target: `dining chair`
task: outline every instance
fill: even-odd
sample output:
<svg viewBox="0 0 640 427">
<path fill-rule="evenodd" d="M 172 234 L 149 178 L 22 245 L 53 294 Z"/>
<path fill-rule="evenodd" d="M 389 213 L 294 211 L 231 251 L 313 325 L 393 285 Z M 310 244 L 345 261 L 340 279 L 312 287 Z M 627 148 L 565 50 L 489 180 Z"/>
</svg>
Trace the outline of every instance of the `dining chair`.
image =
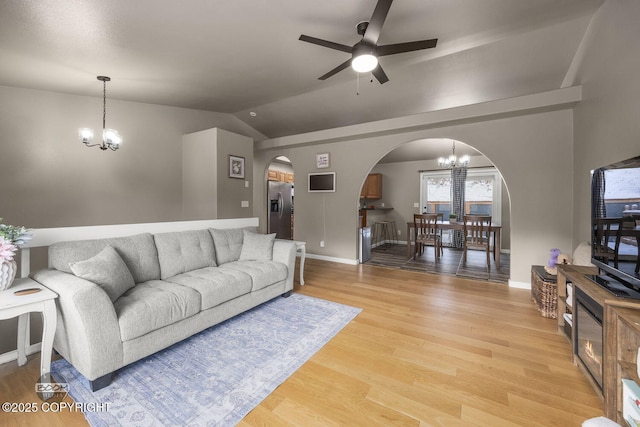
<svg viewBox="0 0 640 427">
<path fill-rule="evenodd" d="M 435 260 L 437 261 L 443 252 L 441 235 L 438 226 L 438 214 L 414 214 L 414 220 L 415 246 L 413 259 L 415 259 L 418 254 L 422 255 L 424 246 L 429 245 L 434 247 Z"/>
<path fill-rule="evenodd" d="M 487 215 L 464 215 L 463 218 L 464 229 L 463 254 L 463 262 L 466 263 L 467 259 L 467 253 L 469 249 L 477 249 L 484 250 L 486 253 L 487 270 L 490 270 L 491 236 L 491 223 L 492 217 Z"/>
<path fill-rule="evenodd" d="M 593 218 L 593 256 L 602 260 L 607 263 L 613 258 L 614 268 L 618 268 L 619 256 L 619 250 L 621 239 L 621 234 L 623 222 L 623 218 L 617 218 L 610 217 L 606 218 Z"/>
</svg>

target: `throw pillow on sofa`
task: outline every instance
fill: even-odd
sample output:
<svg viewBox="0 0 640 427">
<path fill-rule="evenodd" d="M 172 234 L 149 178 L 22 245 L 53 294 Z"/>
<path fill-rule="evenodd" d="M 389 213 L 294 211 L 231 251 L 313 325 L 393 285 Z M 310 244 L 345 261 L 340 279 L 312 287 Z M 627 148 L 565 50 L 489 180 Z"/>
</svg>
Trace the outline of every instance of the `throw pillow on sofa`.
<svg viewBox="0 0 640 427">
<path fill-rule="evenodd" d="M 190 271 L 207 267 L 215 267 L 216 263 L 214 246 L 211 234 L 205 229 L 203 230 L 197 230 L 174 232 L 159 233 L 154 235 L 154 240 L 156 245 L 161 271 L 161 279 L 163 280 Z"/>
<path fill-rule="evenodd" d="M 272 260 L 273 256 L 273 247 L 276 234 L 262 234 L 254 233 L 244 229 L 243 243 L 239 259 L 240 261 L 251 260 Z"/>
<path fill-rule="evenodd" d="M 116 300 L 129 289 L 135 286 L 135 282 L 131 273 L 123 260 L 117 252 L 112 246 L 106 246 L 102 251 L 93 257 L 86 260 L 70 263 L 69 266 L 74 275 L 94 283 L 101 287 L 107 294 L 113 303 Z"/>
<path fill-rule="evenodd" d="M 209 230 L 213 238 L 214 243 L 216 260 L 218 266 L 227 263 L 236 261 L 239 259 L 243 243 L 243 236 L 244 228 L 222 229 L 212 229 Z"/>
</svg>

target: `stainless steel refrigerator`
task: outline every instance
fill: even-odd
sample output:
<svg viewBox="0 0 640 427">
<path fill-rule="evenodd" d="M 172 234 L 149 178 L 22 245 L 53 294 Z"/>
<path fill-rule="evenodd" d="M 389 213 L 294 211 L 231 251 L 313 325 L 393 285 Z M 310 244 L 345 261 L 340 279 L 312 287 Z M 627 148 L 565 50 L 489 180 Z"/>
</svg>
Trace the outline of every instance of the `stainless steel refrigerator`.
<svg viewBox="0 0 640 427">
<path fill-rule="evenodd" d="M 268 181 L 269 205 L 269 220 L 268 233 L 276 233 L 276 238 L 292 240 L 293 191 L 293 184 L 281 182 Z"/>
</svg>

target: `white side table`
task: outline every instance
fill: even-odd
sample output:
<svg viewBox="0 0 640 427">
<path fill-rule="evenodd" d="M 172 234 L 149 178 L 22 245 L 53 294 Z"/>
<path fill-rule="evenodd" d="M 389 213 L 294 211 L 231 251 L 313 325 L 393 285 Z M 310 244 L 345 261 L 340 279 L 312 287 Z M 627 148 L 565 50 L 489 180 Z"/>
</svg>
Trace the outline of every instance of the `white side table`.
<svg viewBox="0 0 640 427">
<path fill-rule="evenodd" d="M 302 241 L 294 241 L 292 242 L 296 244 L 296 250 L 300 252 L 301 253 L 300 262 L 300 284 L 303 285 L 305 284 L 304 279 L 304 266 L 306 255 L 306 242 Z"/>
<path fill-rule="evenodd" d="M 29 278 L 15 280 L 13 286 L 4 291 L 0 291 L 0 319 L 8 319 L 18 316 L 18 330 L 17 343 L 18 365 L 22 366 L 27 362 L 26 349 L 30 344 L 28 338 L 29 334 L 30 312 L 42 312 L 43 331 L 41 349 L 41 355 L 40 376 L 50 373 L 50 367 L 53 341 L 57 322 L 55 300 L 58 295 L 52 291 Z M 29 289 L 40 289 L 40 291 L 23 295 L 16 295 L 16 291 L 23 291 Z"/>
</svg>

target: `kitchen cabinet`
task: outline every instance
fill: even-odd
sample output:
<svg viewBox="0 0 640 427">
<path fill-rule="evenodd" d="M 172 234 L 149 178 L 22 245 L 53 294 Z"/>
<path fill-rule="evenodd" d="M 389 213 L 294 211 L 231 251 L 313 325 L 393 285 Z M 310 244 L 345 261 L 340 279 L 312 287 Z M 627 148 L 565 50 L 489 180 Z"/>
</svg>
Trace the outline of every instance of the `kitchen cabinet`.
<svg viewBox="0 0 640 427">
<path fill-rule="evenodd" d="M 293 173 L 289 173 L 277 170 L 269 169 L 268 172 L 268 180 L 271 181 L 285 182 L 290 183 L 294 183 L 294 175 Z"/>
<path fill-rule="evenodd" d="M 378 173 L 368 175 L 362 188 L 360 198 L 363 199 L 378 199 L 382 198 L 382 174 Z"/>
</svg>

